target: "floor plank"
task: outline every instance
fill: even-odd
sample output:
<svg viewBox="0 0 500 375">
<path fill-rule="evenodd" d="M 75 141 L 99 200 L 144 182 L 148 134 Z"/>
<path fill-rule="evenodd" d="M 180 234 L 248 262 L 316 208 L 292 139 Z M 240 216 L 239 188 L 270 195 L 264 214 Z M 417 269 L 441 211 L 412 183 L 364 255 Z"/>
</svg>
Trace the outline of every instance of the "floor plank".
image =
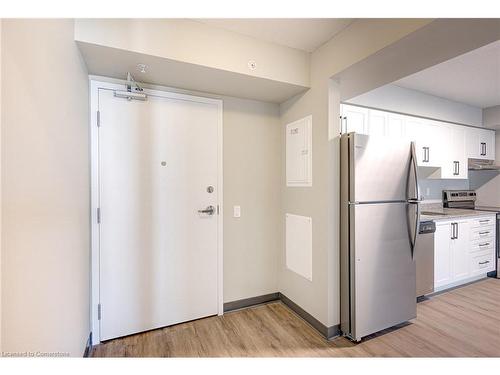
<svg viewBox="0 0 500 375">
<path fill-rule="evenodd" d="M 143 333 L 109 341 L 94 347 L 92 357 L 475 357 L 500 356 L 500 279 L 487 279 L 437 295 L 417 305 L 417 318 L 409 322 L 367 337 L 358 345 L 342 337 L 328 341 L 281 302 L 274 302 L 225 314 L 219 317 L 211 317 Z"/>
</svg>

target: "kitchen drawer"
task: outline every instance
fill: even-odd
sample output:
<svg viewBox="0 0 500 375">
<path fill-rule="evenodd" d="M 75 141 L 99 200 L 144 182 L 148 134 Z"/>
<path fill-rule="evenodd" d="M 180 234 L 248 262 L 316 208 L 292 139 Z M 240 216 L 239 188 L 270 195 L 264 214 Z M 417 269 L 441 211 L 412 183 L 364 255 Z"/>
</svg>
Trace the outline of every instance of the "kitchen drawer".
<svg viewBox="0 0 500 375">
<path fill-rule="evenodd" d="M 492 248 L 491 250 L 482 252 L 475 255 L 471 257 L 471 276 L 474 276 L 492 271 L 495 269 L 494 255 L 494 251 Z"/>
<path fill-rule="evenodd" d="M 488 239 L 483 239 L 472 242 L 470 246 L 470 252 L 472 253 L 476 253 L 476 252 L 489 250 L 489 251 L 493 252 L 495 247 L 495 241 L 493 237 Z"/>
<path fill-rule="evenodd" d="M 471 220 L 471 227 L 473 228 L 494 226 L 496 223 L 496 216 L 484 216 L 486 217 L 482 217 L 476 218 Z"/>
<path fill-rule="evenodd" d="M 494 240 L 495 236 L 496 228 L 495 226 L 479 226 L 481 227 L 472 228 L 471 231 L 470 240 L 473 241 L 481 239 L 490 239 Z"/>
</svg>

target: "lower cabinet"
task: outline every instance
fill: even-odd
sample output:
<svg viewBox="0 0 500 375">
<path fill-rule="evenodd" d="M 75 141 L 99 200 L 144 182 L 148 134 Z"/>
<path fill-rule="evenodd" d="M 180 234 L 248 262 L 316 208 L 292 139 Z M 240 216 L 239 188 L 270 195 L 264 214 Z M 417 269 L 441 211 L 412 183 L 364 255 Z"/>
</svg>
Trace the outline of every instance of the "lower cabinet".
<svg viewBox="0 0 500 375">
<path fill-rule="evenodd" d="M 495 231 L 493 226 L 485 226 L 484 228 L 482 223 L 494 222 L 495 216 L 478 218 L 454 220 L 452 221 L 437 221 L 434 245 L 435 256 L 434 259 L 435 290 L 441 290 L 467 282 L 475 278 L 480 277 L 495 269 L 494 261 L 495 253 Z"/>
</svg>

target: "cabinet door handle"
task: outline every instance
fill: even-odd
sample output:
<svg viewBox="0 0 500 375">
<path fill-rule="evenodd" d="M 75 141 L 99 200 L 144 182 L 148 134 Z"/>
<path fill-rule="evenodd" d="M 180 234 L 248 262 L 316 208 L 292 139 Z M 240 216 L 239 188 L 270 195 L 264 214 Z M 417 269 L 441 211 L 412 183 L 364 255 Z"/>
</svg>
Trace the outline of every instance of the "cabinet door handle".
<svg viewBox="0 0 500 375">
<path fill-rule="evenodd" d="M 490 245 L 490 243 L 482 243 L 484 244 L 480 244 L 477 246 L 482 247 Z"/>
<path fill-rule="evenodd" d="M 427 152 L 427 155 L 426 162 L 429 162 L 430 160 L 430 147 L 428 147 L 426 148 Z"/>
<path fill-rule="evenodd" d="M 458 223 L 451 223 L 452 233 L 451 239 L 458 239 Z"/>
<path fill-rule="evenodd" d="M 480 232 L 477 234 L 482 235 L 486 235 L 490 233 L 491 232 L 487 231 L 485 232 Z"/>
<path fill-rule="evenodd" d="M 429 162 L 430 160 L 430 148 L 428 147 L 422 147 L 423 153 L 423 162 Z"/>
<path fill-rule="evenodd" d="M 479 262 L 479 266 L 480 265 L 488 264 L 490 262 L 488 261 L 482 261 L 484 262 Z"/>
<path fill-rule="evenodd" d="M 481 156 L 486 156 L 487 154 L 487 147 L 486 143 L 482 142 L 481 143 Z"/>
</svg>

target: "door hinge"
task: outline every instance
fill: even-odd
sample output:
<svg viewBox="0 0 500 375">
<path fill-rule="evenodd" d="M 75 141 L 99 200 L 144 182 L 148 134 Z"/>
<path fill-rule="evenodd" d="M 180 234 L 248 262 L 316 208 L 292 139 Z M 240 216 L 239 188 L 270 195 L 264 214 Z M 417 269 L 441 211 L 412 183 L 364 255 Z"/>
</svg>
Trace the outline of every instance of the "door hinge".
<svg viewBox="0 0 500 375">
<path fill-rule="evenodd" d="M 97 309 L 98 307 L 98 320 L 101 320 L 101 305 L 99 302 Z"/>
<path fill-rule="evenodd" d="M 97 114 L 97 127 L 100 127 L 100 112 L 98 109 Z"/>
<path fill-rule="evenodd" d="M 101 213 L 100 208 L 97 208 L 97 223 L 100 224 L 101 220 Z"/>
</svg>

